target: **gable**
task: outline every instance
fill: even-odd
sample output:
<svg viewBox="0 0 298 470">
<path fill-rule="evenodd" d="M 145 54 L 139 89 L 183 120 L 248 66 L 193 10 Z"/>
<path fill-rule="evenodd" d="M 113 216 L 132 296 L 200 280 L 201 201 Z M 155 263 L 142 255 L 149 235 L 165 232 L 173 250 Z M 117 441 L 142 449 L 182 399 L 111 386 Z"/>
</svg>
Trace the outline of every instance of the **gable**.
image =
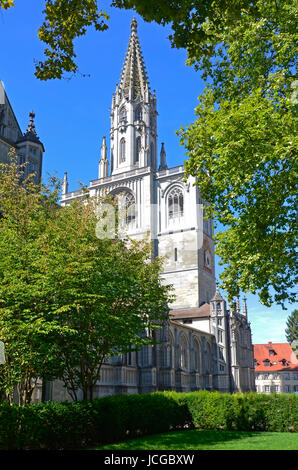
<svg viewBox="0 0 298 470">
<path fill-rule="evenodd" d="M 17 120 L 12 107 L 5 90 L 2 82 L 0 80 L 0 138 L 2 138 L 6 141 L 13 144 L 23 135 L 20 127 Z"/>
</svg>

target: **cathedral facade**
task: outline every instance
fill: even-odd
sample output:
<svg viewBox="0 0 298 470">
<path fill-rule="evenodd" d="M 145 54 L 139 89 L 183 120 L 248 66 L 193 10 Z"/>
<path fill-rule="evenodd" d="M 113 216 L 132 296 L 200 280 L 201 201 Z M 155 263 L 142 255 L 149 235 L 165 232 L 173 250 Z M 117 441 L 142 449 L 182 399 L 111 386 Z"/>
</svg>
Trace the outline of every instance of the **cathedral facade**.
<svg viewBox="0 0 298 470">
<path fill-rule="evenodd" d="M 91 198 L 107 194 L 117 196 L 120 205 L 126 209 L 125 226 L 127 236 L 139 239 L 149 234 L 153 244 L 153 256 L 165 256 L 163 282 L 173 285 L 176 299 L 170 306 L 170 319 L 164 328 L 156 331 L 157 346 L 148 346 L 139 351 L 112 358 L 103 365 L 100 382 L 97 387 L 96 396 L 118 393 L 141 393 L 162 390 L 188 391 L 204 389 L 228 392 L 255 390 L 253 352 L 250 325 L 248 321 L 246 303 L 240 309 L 240 301 L 228 308 L 216 285 L 212 220 L 205 219 L 204 208 L 206 202 L 202 200 L 199 189 L 193 177 L 186 178 L 183 164 L 168 169 L 164 142 L 158 150 L 157 141 L 157 100 L 155 92 L 151 92 L 137 33 L 137 22 L 133 18 L 128 47 L 120 79 L 112 98 L 110 140 L 110 159 L 108 155 L 106 137 L 103 138 L 98 166 L 98 177 L 90 182 L 88 189 Z M 80 196 L 80 191 L 68 192 L 67 172 L 65 173 L 62 191 L 61 206 L 67 205 Z M 51 397 L 58 400 L 65 399 L 64 389 L 52 383 Z"/>
</svg>

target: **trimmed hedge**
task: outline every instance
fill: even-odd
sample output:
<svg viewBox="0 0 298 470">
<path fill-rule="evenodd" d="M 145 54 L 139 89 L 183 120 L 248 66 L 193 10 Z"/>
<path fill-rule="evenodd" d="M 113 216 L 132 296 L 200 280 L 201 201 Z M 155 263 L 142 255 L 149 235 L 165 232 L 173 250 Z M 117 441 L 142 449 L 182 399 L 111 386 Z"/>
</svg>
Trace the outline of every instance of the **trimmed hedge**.
<svg viewBox="0 0 298 470">
<path fill-rule="evenodd" d="M 76 449 L 120 441 L 133 437 L 165 432 L 176 429 L 193 428 L 215 430 L 238 430 L 292 432 L 298 432 L 298 395 L 263 395 L 254 393 L 246 394 L 223 394 L 216 392 L 199 391 L 190 393 L 158 392 L 151 394 L 129 395 L 118 395 L 96 399 L 92 402 L 63 403 L 49 402 L 20 407 L 6 403 L 0 404 L 0 449 Z"/>
</svg>

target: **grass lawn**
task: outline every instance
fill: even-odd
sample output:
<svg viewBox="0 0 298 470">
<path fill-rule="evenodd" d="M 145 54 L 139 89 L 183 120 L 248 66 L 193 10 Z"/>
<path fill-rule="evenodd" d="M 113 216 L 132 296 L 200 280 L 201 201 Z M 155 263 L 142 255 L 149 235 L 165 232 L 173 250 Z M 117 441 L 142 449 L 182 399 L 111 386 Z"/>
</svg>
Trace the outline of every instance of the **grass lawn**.
<svg viewBox="0 0 298 470">
<path fill-rule="evenodd" d="M 170 432 L 163 434 L 157 434 L 113 444 L 95 448 L 98 450 L 194 450 L 298 450 L 298 433 L 261 432 L 239 431 L 212 431 L 189 430 L 185 431 Z"/>
</svg>

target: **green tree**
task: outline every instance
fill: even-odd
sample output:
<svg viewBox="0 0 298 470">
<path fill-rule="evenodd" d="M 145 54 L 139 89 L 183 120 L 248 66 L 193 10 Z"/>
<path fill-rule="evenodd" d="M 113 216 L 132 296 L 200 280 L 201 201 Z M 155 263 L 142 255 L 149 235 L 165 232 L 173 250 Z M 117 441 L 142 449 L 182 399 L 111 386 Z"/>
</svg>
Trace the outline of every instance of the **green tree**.
<svg viewBox="0 0 298 470">
<path fill-rule="evenodd" d="M 285 332 L 287 340 L 290 344 L 296 341 L 297 343 L 298 339 L 298 310 L 296 309 L 291 312 L 291 313 L 287 319 Z"/>
<path fill-rule="evenodd" d="M 47 291 L 40 274 L 39 259 L 42 246 L 42 236 L 49 220 L 54 214 L 59 192 L 57 182 L 53 180 L 49 187 L 34 185 L 32 175 L 23 178 L 23 166 L 17 165 L 17 157 L 12 153 L 10 165 L 0 164 L 0 205 L 1 209 L 0 232 L 0 338 L 5 344 L 6 363 L 0 366 L 0 390 L 11 402 L 14 392 L 17 388 L 19 404 L 29 403 L 39 377 L 50 379 L 56 374 L 55 365 L 51 360 L 51 350 L 54 346 L 47 343 L 44 339 L 52 329 L 57 329 L 56 325 L 48 321 L 45 315 L 47 302 Z"/>
<path fill-rule="evenodd" d="M 76 55 L 74 51 L 74 40 L 79 37 L 85 35 L 88 28 L 93 27 L 98 31 L 103 31 L 107 29 L 107 23 L 108 17 L 107 13 L 98 8 L 97 0 L 46 0 L 43 12 L 44 20 L 38 31 L 38 37 L 46 46 L 44 52 L 45 57 L 44 61 L 36 61 L 36 67 L 35 76 L 41 80 L 45 80 L 53 78 L 61 79 L 65 72 L 78 73 L 78 67 L 75 61 Z M 15 6 L 13 0 L 0 0 L 0 8 L 7 9 Z"/>
<path fill-rule="evenodd" d="M 61 377 L 72 397 L 76 400 L 78 388 L 82 390 L 84 400 L 92 399 L 94 387 L 99 379 L 101 366 L 104 360 L 154 342 L 154 330 L 161 327 L 168 318 L 168 303 L 172 298 L 169 287 L 161 283 L 162 264 L 160 259 L 151 260 L 151 244 L 145 241 L 122 240 L 118 238 L 99 237 L 97 228 L 100 218 L 98 202 L 86 197 L 83 190 L 81 200 L 63 208 L 57 205 L 59 193 L 56 180 L 52 182 L 54 186 L 34 185 L 31 178 L 23 178 L 22 166 L 17 165 L 15 156 L 9 165 L 2 164 L 0 168 L 0 204 L 2 215 L 0 226 L 0 338 L 5 344 L 6 363 L 0 366 L 0 388 L 11 401 L 17 388 L 20 406 L 30 402 L 38 379 L 50 380 Z"/>
<path fill-rule="evenodd" d="M 94 388 L 100 377 L 101 364 L 111 356 L 122 354 L 145 345 L 154 343 L 154 330 L 160 327 L 168 317 L 168 303 L 172 298 L 169 287 L 161 284 L 160 277 L 162 270 L 161 260 L 157 259 L 148 262 L 151 256 L 151 246 L 148 242 L 98 237 L 96 227 L 98 223 L 97 202 L 88 198 L 74 203 L 62 209 L 45 233 L 45 246 L 51 247 L 50 252 L 46 251 L 41 255 L 47 285 L 51 285 L 54 293 L 50 307 L 49 315 L 62 327 L 66 325 L 70 328 L 70 334 L 54 335 L 53 340 L 58 346 L 56 360 L 61 362 L 63 373 L 60 377 L 71 395 L 76 401 L 78 388 L 83 390 L 83 400 L 92 399 Z"/>
<path fill-rule="evenodd" d="M 224 229 L 217 235 L 217 251 L 225 268 L 222 277 L 222 285 L 231 299 L 241 290 L 258 294 L 263 304 L 270 306 L 274 301 L 284 306 L 286 301 L 294 301 L 296 295 L 293 291 L 297 278 L 296 266 L 297 212 L 295 204 L 297 173 L 297 75 L 295 69 L 297 58 L 297 3 L 293 0 L 172 0 L 168 3 L 161 0 L 113 0 L 112 5 L 117 8 L 134 9 L 146 20 L 171 25 L 173 32 L 171 39 L 173 46 L 187 48 L 189 66 L 193 65 L 207 82 L 206 90 L 199 98 L 197 110 L 198 119 L 190 126 L 180 131 L 181 143 L 185 145 L 189 159 L 186 164 L 186 172 L 195 176 L 204 199 L 210 202 L 209 211 Z M 86 27 L 99 20 L 96 1 L 78 2 L 67 0 L 46 1 L 45 22 L 40 31 L 40 38 L 49 45 L 48 60 L 41 64 L 36 76 L 42 79 L 61 77 L 65 70 L 77 70 L 73 62 L 73 38 L 86 32 Z M 106 25 L 99 22 L 98 29 L 105 29 Z M 7 6 L 13 2 L 1 2 Z"/>
<path fill-rule="evenodd" d="M 88 29 L 93 27 L 98 31 L 105 31 L 108 27 L 109 14 L 101 9 L 97 0 L 45 0 L 45 7 L 43 11 L 44 21 L 38 31 L 38 37 L 45 45 L 45 60 L 37 61 L 35 74 L 38 79 L 45 80 L 56 78 L 61 79 L 65 72 L 74 74 L 79 72 L 74 49 L 74 40 L 85 35 Z M 193 42 L 198 43 L 206 35 L 201 24 L 215 11 L 233 20 L 239 15 L 240 7 L 244 7 L 251 2 L 244 0 L 171 0 L 170 2 L 162 0 L 142 0 L 138 1 L 124 0 L 115 0 L 111 2 L 111 6 L 118 8 L 133 9 L 147 21 L 155 21 L 160 24 L 171 24 L 173 32 L 170 39 L 174 47 L 185 47 Z M 7 9 L 14 6 L 13 0 L 0 0 L 0 8 Z"/>
<path fill-rule="evenodd" d="M 191 43 L 189 50 L 189 64 L 194 64 L 209 83 L 200 98 L 197 110 L 198 119 L 187 128 L 182 128 L 180 134 L 187 151 L 186 173 L 197 177 L 197 182 L 204 199 L 210 203 L 208 210 L 223 228 L 217 235 L 217 252 L 225 268 L 221 278 L 230 299 L 242 290 L 258 294 L 262 303 L 268 306 L 275 302 L 284 306 L 286 301 L 294 302 L 296 295 L 294 290 L 297 279 L 297 257 L 296 253 L 297 233 L 296 189 L 297 175 L 297 135 L 296 131 L 297 101 L 293 87 L 295 80 L 295 64 L 297 56 L 297 35 L 295 15 L 298 5 L 293 1 L 267 1 L 259 0 L 240 12 L 242 16 L 232 23 L 223 16 L 219 22 L 209 19 L 202 26 L 206 33 L 205 39 L 199 44 Z"/>
</svg>

